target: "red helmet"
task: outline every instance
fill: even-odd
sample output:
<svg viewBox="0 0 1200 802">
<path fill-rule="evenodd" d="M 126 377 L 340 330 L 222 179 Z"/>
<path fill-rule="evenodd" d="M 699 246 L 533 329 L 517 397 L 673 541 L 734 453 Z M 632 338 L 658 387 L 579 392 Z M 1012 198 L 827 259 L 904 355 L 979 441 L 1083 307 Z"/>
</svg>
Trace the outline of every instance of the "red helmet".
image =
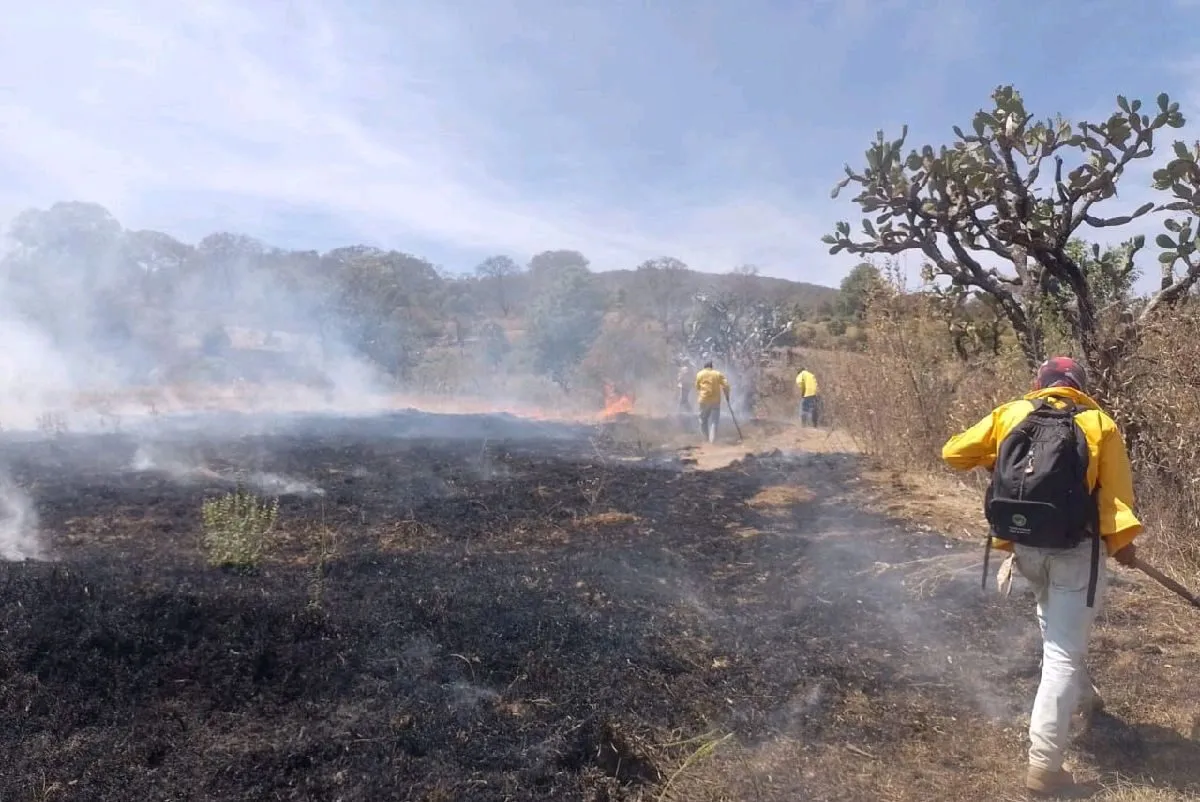
<svg viewBox="0 0 1200 802">
<path fill-rule="evenodd" d="M 1070 387 L 1082 392 L 1086 392 L 1088 381 L 1087 372 L 1083 365 L 1070 357 L 1052 357 L 1044 362 L 1038 369 L 1034 383 L 1034 390 L 1040 390 L 1055 387 Z"/>
</svg>

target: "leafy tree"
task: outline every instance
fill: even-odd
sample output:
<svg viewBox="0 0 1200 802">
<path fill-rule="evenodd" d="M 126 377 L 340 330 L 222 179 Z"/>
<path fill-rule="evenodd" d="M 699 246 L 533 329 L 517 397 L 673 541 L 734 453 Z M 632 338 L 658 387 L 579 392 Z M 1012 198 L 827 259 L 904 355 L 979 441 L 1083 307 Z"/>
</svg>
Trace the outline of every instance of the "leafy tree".
<svg viewBox="0 0 1200 802">
<path fill-rule="evenodd" d="M 585 256 L 577 251 L 571 250 L 549 250 L 537 254 L 530 259 L 529 270 L 530 279 L 534 286 L 534 293 L 539 292 L 544 286 L 554 283 L 560 274 L 573 275 L 580 270 L 587 272 L 589 268 L 589 262 Z"/>
<path fill-rule="evenodd" d="M 122 227 L 107 209 L 97 204 L 77 202 L 61 202 L 46 210 L 28 209 L 19 214 L 12 223 L 9 233 L 15 248 L 5 256 L 2 271 L 7 279 L 6 301 L 10 307 L 26 316 L 58 343 L 70 342 L 87 352 L 95 344 L 92 338 L 97 331 L 114 331 L 128 327 L 132 303 L 136 298 L 135 282 L 141 274 L 124 256 Z"/>
<path fill-rule="evenodd" d="M 466 281 L 443 276 L 443 285 L 442 296 L 439 300 L 443 312 L 449 319 L 455 343 L 461 348 L 465 345 L 465 341 L 473 326 L 480 316 L 476 298 Z"/>
<path fill-rule="evenodd" d="M 82 202 L 57 202 L 47 210 L 29 209 L 22 212 L 12 222 L 9 233 L 16 244 L 23 249 L 44 253 L 95 254 L 113 248 L 118 242 L 123 232 L 121 225 L 109 211 L 98 204 Z"/>
<path fill-rule="evenodd" d="M 563 262 L 543 267 L 538 292 L 533 301 L 529 319 L 528 340 L 533 353 L 535 369 L 548 376 L 564 390 L 570 390 L 572 374 L 599 333 L 604 313 L 603 297 L 586 267 L 586 259 L 582 262 Z"/>
<path fill-rule="evenodd" d="M 862 262 L 855 266 L 841 282 L 837 307 L 840 314 L 848 318 L 861 320 L 871 296 L 884 286 L 884 280 L 878 268 L 868 262 Z"/>
<path fill-rule="evenodd" d="M 328 269 L 337 273 L 340 287 L 337 308 L 348 343 L 368 356 L 395 376 L 406 376 L 422 357 L 427 344 L 441 333 L 440 312 L 434 302 L 441 290 L 443 279 L 429 262 L 408 254 L 363 246 L 331 250 L 322 260 Z"/>
<path fill-rule="evenodd" d="M 1102 249 L 1098 244 L 1090 244 L 1080 239 L 1072 239 L 1065 250 L 1080 267 L 1092 291 L 1094 303 L 1099 310 L 1128 309 L 1134 301 L 1133 287 L 1141 273 L 1134 264 L 1129 243 Z M 1037 309 L 1047 347 L 1059 351 L 1073 348 L 1071 323 L 1074 298 L 1070 289 L 1054 278 L 1047 278 Z"/>
<path fill-rule="evenodd" d="M 1133 264 L 1131 246 L 1127 243 L 1102 249 L 1099 245 L 1088 243 L 1080 239 L 1071 239 L 1065 249 L 1070 258 L 1080 265 L 1091 289 L 1096 305 L 1101 308 L 1114 303 L 1125 303 L 1132 297 L 1134 285 L 1140 276 L 1140 270 Z"/>
<path fill-rule="evenodd" d="M 479 334 L 483 344 L 484 358 L 493 367 L 498 367 L 511 350 L 511 346 L 507 336 L 502 326 L 495 322 L 490 321 L 482 326 Z"/>
<path fill-rule="evenodd" d="M 475 272 L 478 277 L 485 280 L 494 287 L 497 302 L 502 316 L 507 317 L 511 310 L 511 298 L 509 290 L 510 278 L 518 275 L 522 272 L 520 266 L 508 256 L 499 255 L 490 257 L 476 267 Z"/>
<path fill-rule="evenodd" d="M 166 234 L 155 231 L 125 231 L 123 246 L 126 258 L 140 275 L 141 301 L 149 307 L 159 306 L 173 300 L 173 291 L 187 265 L 194 257 L 194 248 Z"/>
<path fill-rule="evenodd" d="M 658 333 L 640 325 L 628 326 L 628 320 L 612 325 L 604 325 L 579 366 L 580 386 L 586 386 L 596 393 L 598 402 L 606 403 L 609 390 L 621 395 L 636 395 L 639 388 L 654 386 L 667 386 L 675 380 L 677 368 L 672 365 L 672 352 L 667 341 Z"/>
<path fill-rule="evenodd" d="M 243 235 L 226 232 L 218 232 L 205 237 L 196 245 L 195 254 L 205 274 L 216 277 L 220 285 L 208 285 L 209 290 L 218 293 L 226 299 L 234 292 L 241 277 L 245 272 L 256 266 L 265 249 L 264 245 L 256 239 Z"/>
<path fill-rule="evenodd" d="M 664 334 L 670 333 L 672 329 L 682 325 L 689 299 L 684 279 L 688 269 L 686 264 L 674 257 L 661 257 L 645 261 L 636 268 L 634 285 L 638 302 L 637 306 L 659 325 Z"/>
<path fill-rule="evenodd" d="M 1193 151 L 1177 141 L 1174 160 L 1155 174 L 1155 187 L 1170 190 L 1176 199 L 1161 206 L 1149 201 L 1127 215 L 1102 216 L 1099 205 L 1117 195 L 1117 185 L 1132 162 L 1153 156 L 1155 133 L 1185 124 L 1178 105 L 1161 93 L 1154 114 L 1143 113 L 1141 101 L 1117 97 L 1118 109 L 1102 122 L 1073 124 L 1059 117 L 1036 122 L 1013 87 L 999 86 L 992 94 L 993 108 L 976 113 L 969 134 L 956 126 L 954 144 L 936 149 L 927 145 L 904 155 L 907 126 L 897 140 L 887 140 L 881 131 L 866 154 L 867 166 L 860 172 L 848 166 L 833 195 L 851 183 L 860 189 L 854 200 L 864 214 L 861 237 L 852 234 L 849 222 L 838 222 L 834 233 L 823 238 L 832 253 L 894 254 L 917 249 L 929 260 L 927 279 L 945 278 L 953 286 L 978 290 L 993 298 L 1014 332 L 1026 359 L 1034 365 L 1046 355 L 1042 310 L 1047 292 L 1064 292 L 1068 301 L 1060 306 L 1071 336 L 1097 378 L 1106 384 L 1125 351 L 1129 338 L 1105 341 L 1100 334 L 1100 319 L 1108 310 L 1098 305 L 1104 293 L 1129 284 L 1144 237 L 1131 237 L 1111 259 L 1096 259 L 1092 274 L 1073 243 L 1088 228 L 1116 228 L 1157 210 L 1200 212 L 1200 144 Z M 1141 309 L 1141 320 L 1185 294 L 1200 278 L 1200 262 L 1195 257 L 1197 243 L 1189 220 L 1165 223 L 1178 237 L 1158 236 L 1164 270 L 1161 290 Z M 1182 261 L 1182 276 L 1170 271 Z"/>
</svg>

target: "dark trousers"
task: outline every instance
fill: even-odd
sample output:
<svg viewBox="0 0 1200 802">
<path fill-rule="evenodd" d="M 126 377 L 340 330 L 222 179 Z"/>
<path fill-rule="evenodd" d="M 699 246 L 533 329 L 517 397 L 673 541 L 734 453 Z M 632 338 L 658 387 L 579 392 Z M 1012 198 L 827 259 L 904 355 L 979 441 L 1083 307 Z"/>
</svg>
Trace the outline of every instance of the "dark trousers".
<svg viewBox="0 0 1200 802">
<path fill-rule="evenodd" d="M 820 411 L 820 398 L 816 395 L 803 398 L 800 405 L 800 415 L 802 425 L 810 425 L 815 428 L 819 425 Z"/>
</svg>

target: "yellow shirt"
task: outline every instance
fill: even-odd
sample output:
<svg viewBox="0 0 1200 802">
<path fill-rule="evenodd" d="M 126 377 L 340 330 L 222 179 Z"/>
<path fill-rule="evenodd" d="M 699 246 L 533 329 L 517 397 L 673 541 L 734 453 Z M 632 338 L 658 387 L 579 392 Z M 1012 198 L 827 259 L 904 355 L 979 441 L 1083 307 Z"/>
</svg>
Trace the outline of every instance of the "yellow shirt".
<svg viewBox="0 0 1200 802">
<path fill-rule="evenodd" d="M 720 406 L 722 391 L 729 392 L 729 385 L 724 375 L 713 369 L 704 368 L 698 372 L 695 379 L 695 387 L 698 392 L 698 404 L 702 407 Z"/>
<path fill-rule="evenodd" d="M 967 430 L 951 438 L 943 447 L 942 458 L 950 467 L 961 470 L 983 467 L 990 470 L 994 466 L 999 444 L 1033 409 L 1032 401 L 1040 399 L 1068 398 L 1084 409 L 1074 417 L 1087 441 L 1089 456 L 1086 480 L 1089 489 L 1094 490 L 1098 482 L 1101 533 L 1110 555 L 1132 542 L 1142 532 L 1142 525 L 1134 513 L 1134 495 L 1132 471 L 1123 438 L 1115 423 L 1089 396 L 1072 388 L 1055 387 L 1029 393 L 1022 399 L 1004 404 Z M 1012 550 L 1009 542 L 993 537 L 995 548 Z"/>
<path fill-rule="evenodd" d="M 797 375 L 796 384 L 801 391 L 802 397 L 807 398 L 817 395 L 818 391 L 817 381 L 814 375 L 808 370 L 803 370 Z"/>
</svg>

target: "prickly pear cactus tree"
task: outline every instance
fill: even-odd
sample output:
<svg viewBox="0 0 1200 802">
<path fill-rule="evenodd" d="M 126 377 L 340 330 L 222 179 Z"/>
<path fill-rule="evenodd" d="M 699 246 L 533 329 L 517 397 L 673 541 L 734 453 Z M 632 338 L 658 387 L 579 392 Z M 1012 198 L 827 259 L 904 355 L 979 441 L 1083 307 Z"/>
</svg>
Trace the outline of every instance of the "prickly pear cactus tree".
<svg viewBox="0 0 1200 802">
<path fill-rule="evenodd" d="M 1163 224 L 1167 233 L 1158 234 L 1154 243 L 1161 249 L 1158 260 L 1162 267 L 1160 290 L 1152 297 L 1143 314 L 1150 315 L 1159 306 L 1173 303 L 1187 295 L 1200 280 L 1200 259 L 1196 256 L 1200 243 L 1200 232 L 1195 225 L 1196 218 L 1200 216 L 1200 141 L 1190 146 L 1176 140 L 1173 144 L 1173 157 L 1164 168 L 1156 171 L 1153 176 L 1155 189 L 1170 191 L 1175 199 L 1162 207 L 1173 212 L 1183 212 L 1189 215 L 1184 218 L 1167 218 Z"/>
<path fill-rule="evenodd" d="M 1130 165 L 1155 155 L 1155 134 L 1185 124 L 1178 104 L 1161 93 L 1152 112 L 1140 101 L 1117 97 L 1117 109 L 1104 121 L 1072 123 L 1060 117 L 1037 120 L 1011 86 L 998 87 L 992 94 L 992 107 L 976 113 L 967 132 L 956 126 L 952 144 L 906 149 L 907 126 L 895 140 L 880 133 L 866 153 L 866 166 L 858 171 L 848 165 L 832 196 L 853 184 L 858 189 L 853 201 L 863 213 L 858 233 L 845 221 L 823 238 L 833 255 L 843 250 L 860 256 L 918 251 L 926 257 L 926 278 L 942 287 L 989 296 L 1002 312 L 1028 361 L 1034 365 L 1045 357 L 1044 310 L 1049 302 L 1101 383 L 1122 353 L 1122 342 L 1100 337 L 1098 321 L 1111 310 L 1128 319 L 1135 310 L 1144 319 L 1160 307 L 1183 298 L 1200 277 L 1192 218 L 1164 220 L 1168 232 L 1156 238 L 1163 272 L 1160 291 L 1139 305 L 1128 292 L 1144 236 L 1132 236 L 1116 250 L 1088 255 L 1077 246 L 1089 229 L 1118 229 L 1143 216 L 1168 212 L 1200 213 L 1200 150 L 1175 142 L 1173 159 L 1154 175 L 1154 186 L 1174 196 L 1111 215 L 1106 211 Z"/>
</svg>

